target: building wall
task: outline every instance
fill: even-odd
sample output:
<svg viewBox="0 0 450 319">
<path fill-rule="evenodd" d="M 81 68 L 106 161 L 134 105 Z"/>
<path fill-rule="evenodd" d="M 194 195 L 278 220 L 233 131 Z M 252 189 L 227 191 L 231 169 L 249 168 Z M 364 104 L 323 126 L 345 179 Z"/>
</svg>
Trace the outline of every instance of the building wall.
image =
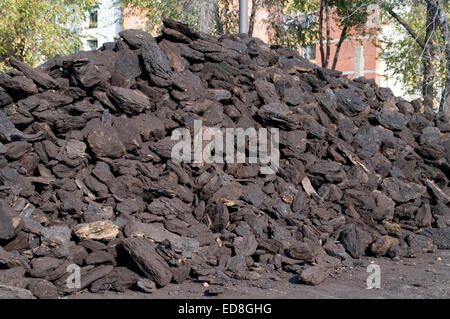
<svg viewBox="0 0 450 319">
<path fill-rule="evenodd" d="M 361 35 L 357 34 L 351 34 L 342 44 L 338 58 L 336 69 L 342 72 L 352 78 L 363 76 L 369 79 L 374 79 L 377 84 L 380 85 L 380 60 L 379 55 L 380 51 L 376 44 L 378 43 L 380 35 L 376 29 L 377 23 L 378 11 L 373 7 L 372 12 L 366 27 L 364 31 Z M 334 12 L 330 10 L 330 36 L 331 40 L 330 51 L 330 58 L 328 67 L 332 67 L 335 54 L 341 33 L 341 29 L 334 18 Z M 320 65 L 321 63 L 320 46 L 317 42 L 316 49 L 316 57 L 314 62 Z M 323 30 L 324 38 L 324 48 L 326 51 L 326 25 L 324 16 Z M 319 15 L 317 12 L 317 22 L 317 26 L 319 22 Z"/>
<path fill-rule="evenodd" d="M 140 13 L 140 12 L 136 10 L 132 10 L 129 8 L 124 8 L 122 12 L 122 27 L 124 30 L 127 29 L 145 29 L 146 23 L 145 13 Z"/>
<path fill-rule="evenodd" d="M 377 38 L 361 37 L 363 38 L 354 37 L 343 42 L 338 58 L 336 69 L 343 72 L 345 74 L 350 78 L 361 76 L 371 79 L 374 79 L 379 85 L 380 81 L 380 72 L 379 49 L 374 43 Z M 330 58 L 328 67 L 331 68 L 337 47 L 337 40 L 331 42 Z M 315 62 L 319 65 L 321 60 L 319 44 L 316 47 L 316 57 Z"/>
<path fill-rule="evenodd" d="M 97 17 L 97 27 L 90 27 L 90 17 L 88 17 L 82 26 L 80 34 L 82 37 L 82 50 L 89 50 L 93 49 L 93 44 L 96 40 L 97 48 L 101 47 L 106 42 L 112 42 L 121 30 L 121 10 L 119 5 L 116 0 L 98 0 Z"/>
</svg>

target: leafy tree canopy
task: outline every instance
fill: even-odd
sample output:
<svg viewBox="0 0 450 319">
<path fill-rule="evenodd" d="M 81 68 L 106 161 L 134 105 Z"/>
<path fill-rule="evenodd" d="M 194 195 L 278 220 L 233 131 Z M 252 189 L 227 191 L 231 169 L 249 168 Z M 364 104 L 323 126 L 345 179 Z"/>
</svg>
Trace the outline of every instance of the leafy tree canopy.
<svg viewBox="0 0 450 319">
<path fill-rule="evenodd" d="M 407 30 L 388 14 L 383 11 L 382 18 L 382 24 L 385 31 L 381 43 L 381 50 L 383 59 L 389 72 L 389 76 L 394 77 L 396 81 L 404 86 L 406 92 L 420 95 L 422 84 L 424 70 L 421 61 L 424 50 L 408 32 Z M 400 1 L 385 1 L 384 6 L 393 9 L 400 17 L 405 22 L 411 27 L 419 39 L 425 39 L 426 27 L 425 22 L 427 13 L 426 6 L 423 1 L 415 0 L 402 0 Z M 439 28 L 433 35 L 434 42 L 436 45 L 436 51 L 432 62 L 436 71 L 436 80 L 437 82 L 435 95 L 438 95 L 438 91 L 443 87 L 445 80 L 447 71 L 444 45 Z M 448 1 L 444 1 L 446 5 L 445 9 L 447 15 L 450 19 L 449 5 Z"/>
<path fill-rule="evenodd" d="M 6 59 L 11 56 L 14 56 L 34 67 L 57 54 L 63 55 L 72 53 L 80 44 L 80 40 L 74 27 L 80 24 L 85 18 L 89 10 L 97 2 L 94 0 L 0 0 L 0 71 L 6 69 Z"/>
</svg>

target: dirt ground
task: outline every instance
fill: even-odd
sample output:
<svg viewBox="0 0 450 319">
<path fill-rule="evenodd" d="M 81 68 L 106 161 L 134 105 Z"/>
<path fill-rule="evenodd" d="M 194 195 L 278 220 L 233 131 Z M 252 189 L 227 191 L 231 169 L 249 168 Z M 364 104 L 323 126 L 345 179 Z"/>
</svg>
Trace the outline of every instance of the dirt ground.
<svg viewBox="0 0 450 319">
<path fill-rule="evenodd" d="M 73 296 L 69 298 L 104 298 L 108 299 L 117 298 L 153 299 L 162 298 L 190 299 L 211 298 L 250 299 L 292 299 L 305 298 L 309 299 L 328 298 L 348 298 L 352 299 L 365 298 L 450 298 L 450 250 L 440 250 L 433 254 L 422 255 L 415 258 L 409 258 L 396 261 L 386 258 L 364 258 L 358 265 L 340 270 L 332 274 L 320 286 L 311 286 L 299 284 L 295 275 L 283 272 L 277 272 L 272 278 L 255 281 L 234 281 L 227 284 L 223 293 L 218 296 L 205 296 L 206 289 L 201 283 L 188 281 L 181 284 L 170 284 L 152 294 L 148 294 L 131 291 L 124 293 L 115 293 L 109 292 L 100 294 L 82 293 L 77 296 Z M 372 261 L 381 267 L 381 289 L 367 289 L 366 279 L 371 274 L 367 272 L 367 267 Z"/>
</svg>

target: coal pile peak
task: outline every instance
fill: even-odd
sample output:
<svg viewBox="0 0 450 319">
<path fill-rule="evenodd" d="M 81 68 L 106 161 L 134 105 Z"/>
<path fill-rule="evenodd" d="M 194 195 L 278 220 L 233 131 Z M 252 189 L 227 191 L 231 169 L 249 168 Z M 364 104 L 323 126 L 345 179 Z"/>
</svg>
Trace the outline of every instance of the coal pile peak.
<svg viewBox="0 0 450 319">
<path fill-rule="evenodd" d="M 85 290 L 93 292 L 139 290 L 149 293 L 172 282 L 192 280 L 225 286 L 235 280 L 261 280 L 280 271 L 294 272 L 302 283 L 318 285 L 336 268 L 350 265 L 363 256 L 413 257 L 418 254 L 449 247 L 449 179 L 450 129 L 449 119 L 428 109 L 418 100 L 410 102 L 394 97 L 389 89 L 379 87 L 371 80 L 362 79 L 350 80 L 339 72 L 320 68 L 287 49 L 275 46 L 269 47 L 260 40 L 240 35 L 225 35 L 219 38 L 195 32 L 183 23 L 165 20 L 161 36 L 155 37 L 139 30 L 124 30 L 116 42 L 104 44 L 101 49 L 65 57 L 57 56 L 34 70 L 12 57 L 10 64 L 14 69 L 0 75 L 0 283 L 3 295 L 52 298 Z M 261 163 L 176 162 L 172 157 L 174 130 L 183 128 L 194 134 L 194 121 L 202 121 L 202 128 L 279 129 L 279 166 L 274 174 L 260 174 Z M 244 153 L 248 156 L 250 143 L 245 143 Z"/>
</svg>

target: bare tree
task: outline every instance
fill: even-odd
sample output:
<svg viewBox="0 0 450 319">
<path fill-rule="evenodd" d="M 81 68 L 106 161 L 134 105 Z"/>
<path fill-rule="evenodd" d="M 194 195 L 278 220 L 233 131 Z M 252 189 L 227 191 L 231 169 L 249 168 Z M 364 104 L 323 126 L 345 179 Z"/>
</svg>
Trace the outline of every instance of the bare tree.
<svg viewBox="0 0 450 319">
<path fill-rule="evenodd" d="M 254 29 L 256 22 L 256 14 L 258 9 L 260 5 L 260 1 L 256 0 L 252 0 L 252 4 L 251 13 L 249 20 L 249 23 L 248 36 L 251 37 L 253 36 Z"/>
<path fill-rule="evenodd" d="M 331 34 L 330 19 L 330 15 L 329 0 L 321 0 L 319 12 L 319 31 L 318 29 L 319 37 L 319 45 L 321 56 L 321 61 L 322 67 L 328 68 L 330 56 L 331 46 Z M 326 49 L 324 46 L 323 31 L 323 27 L 324 13 L 325 11 L 325 15 L 326 41 Z"/>
<path fill-rule="evenodd" d="M 325 4 L 326 4 L 325 8 L 326 20 L 326 35 L 327 39 L 326 44 L 326 60 L 325 58 L 326 67 L 328 67 L 330 55 L 331 47 L 331 32 L 330 19 L 329 0 L 325 0 Z"/>
<path fill-rule="evenodd" d="M 328 61 L 326 64 L 325 57 L 325 51 L 323 41 L 323 16 L 325 4 L 325 0 L 321 0 L 320 4 L 319 15 L 319 28 L 318 32 L 319 42 L 319 47 L 321 55 L 321 63 L 322 67 L 328 67 Z"/>
<path fill-rule="evenodd" d="M 424 68 L 422 91 L 423 96 L 424 100 L 424 105 L 433 108 L 434 104 L 434 97 L 435 75 L 435 68 L 433 62 L 436 51 L 436 44 L 435 40 L 437 8 L 431 1 L 427 1 L 427 9 L 426 28 L 426 32 L 422 57 Z"/>
<path fill-rule="evenodd" d="M 319 17 L 319 21 L 318 34 L 321 57 L 322 67 L 329 67 L 331 52 L 331 25 L 330 21 L 332 13 L 341 30 L 340 36 L 337 45 L 331 68 L 336 69 L 341 49 L 344 42 L 351 34 L 353 30 L 358 30 L 358 33 L 365 32 L 365 28 L 369 14 L 367 9 L 368 5 L 372 3 L 372 0 L 350 0 L 346 1 L 326 0 L 320 0 Z M 325 40 L 323 35 L 324 27 L 324 14 L 325 16 L 325 29 L 326 33 Z"/>
<path fill-rule="evenodd" d="M 336 69 L 337 63 L 341 48 L 343 43 L 347 37 L 348 27 L 346 24 L 342 29 L 339 41 L 336 48 L 336 52 L 333 61 L 332 68 L 333 70 Z"/>
<path fill-rule="evenodd" d="M 441 31 L 443 40 L 445 46 L 446 64 L 446 70 L 447 68 L 445 85 L 442 94 L 441 101 L 439 107 L 439 112 L 445 112 L 449 110 L 449 106 L 448 105 L 449 101 L 450 87 L 450 39 L 448 19 L 446 14 L 442 0 L 437 0 L 436 3 L 434 1 L 427 0 L 427 2 L 432 2 L 432 6 L 435 3 L 437 7 L 437 23 Z"/>
</svg>

